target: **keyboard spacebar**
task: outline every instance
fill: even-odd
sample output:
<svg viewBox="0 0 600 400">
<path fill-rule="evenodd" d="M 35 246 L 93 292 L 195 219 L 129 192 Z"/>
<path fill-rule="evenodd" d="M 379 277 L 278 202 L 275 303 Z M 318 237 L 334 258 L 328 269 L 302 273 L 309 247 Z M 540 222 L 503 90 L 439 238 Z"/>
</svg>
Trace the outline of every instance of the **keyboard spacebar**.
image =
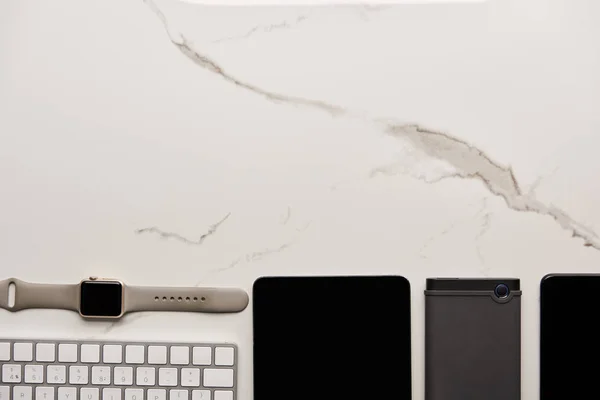
<svg viewBox="0 0 600 400">
<path fill-rule="evenodd" d="M 229 388 L 233 387 L 234 380 L 233 377 L 233 369 L 204 369 L 204 387 L 216 387 Z"/>
</svg>

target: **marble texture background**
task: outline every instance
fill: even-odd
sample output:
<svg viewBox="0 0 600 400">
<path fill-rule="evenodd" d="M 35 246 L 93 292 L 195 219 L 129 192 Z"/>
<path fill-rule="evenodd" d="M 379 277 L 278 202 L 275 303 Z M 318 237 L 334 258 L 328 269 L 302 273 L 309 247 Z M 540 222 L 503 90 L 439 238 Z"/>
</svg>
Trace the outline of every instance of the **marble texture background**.
<svg viewBox="0 0 600 400">
<path fill-rule="evenodd" d="M 256 276 L 278 274 L 402 274 L 412 282 L 414 399 L 423 399 L 423 289 L 427 276 L 520 276 L 523 289 L 523 399 L 538 397 L 539 280 L 549 272 L 597 272 L 600 260 L 599 158 L 600 106 L 600 4 L 592 0 L 495 0 L 477 4 L 310 7 L 220 7 L 161 0 L 131 1 L 11 0 L 0 2 L 0 276 L 42 282 L 75 282 L 89 275 L 118 277 L 131 284 L 240 286 L 249 291 Z M 61 337 L 155 340 L 234 341 L 240 345 L 239 400 L 252 400 L 251 311 L 235 315 L 133 314 L 116 323 L 85 323 L 73 312 L 49 311 L 0 312 L 0 335 L 7 337 Z"/>
</svg>

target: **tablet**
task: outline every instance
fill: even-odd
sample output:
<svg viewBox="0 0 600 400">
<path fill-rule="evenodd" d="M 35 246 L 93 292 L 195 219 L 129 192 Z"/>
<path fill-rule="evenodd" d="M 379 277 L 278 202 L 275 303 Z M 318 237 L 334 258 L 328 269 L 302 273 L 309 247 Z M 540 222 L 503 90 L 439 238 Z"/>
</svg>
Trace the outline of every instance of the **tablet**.
<svg viewBox="0 0 600 400">
<path fill-rule="evenodd" d="M 354 276 L 350 277 L 264 277 L 255 281 L 253 293 L 254 375 L 254 400 L 308 400 L 370 399 L 411 400 L 410 284 L 405 278 L 397 276 Z"/>
</svg>

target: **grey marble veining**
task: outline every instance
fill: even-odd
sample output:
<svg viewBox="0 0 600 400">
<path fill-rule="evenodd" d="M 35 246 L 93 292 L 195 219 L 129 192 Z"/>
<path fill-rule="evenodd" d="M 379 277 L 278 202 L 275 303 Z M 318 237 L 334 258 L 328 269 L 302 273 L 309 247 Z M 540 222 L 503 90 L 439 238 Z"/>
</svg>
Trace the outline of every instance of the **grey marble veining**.
<svg viewBox="0 0 600 400">
<path fill-rule="evenodd" d="M 600 239 L 592 229 L 573 219 L 564 211 L 550 204 L 545 204 L 537 199 L 533 191 L 523 193 L 511 167 L 506 167 L 495 161 L 481 150 L 455 136 L 425 128 L 421 125 L 396 123 L 384 118 L 372 118 L 346 108 L 319 100 L 301 98 L 268 91 L 231 75 L 216 62 L 191 45 L 184 35 L 173 30 L 164 14 L 152 0 L 144 0 L 161 21 L 172 44 L 197 65 L 215 74 L 242 89 L 250 91 L 270 101 L 295 106 L 302 106 L 328 113 L 335 117 L 363 118 L 379 126 L 388 134 L 401 140 L 407 141 L 418 150 L 422 151 L 424 156 L 443 161 L 451 165 L 454 170 L 432 179 L 425 179 L 429 183 L 434 183 L 440 180 L 450 178 L 475 179 L 481 181 L 492 194 L 503 198 L 510 209 L 520 212 L 531 212 L 551 217 L 563 228 L 571 232 L 573 237 L 583 239 L 584 245 L 600 251 Z M 394 167 L 377 168 L 376 172 L 390 174 Z M 253 28 L 244 38 L 259 29 Z M 306 18 L 301 16 L 300 21 Z"/>
<path fill-rule="evenodd" d="M 189 239 L 179 234 L 172 232 L 164 231 L 157 227 L 140 228 L 135 231 L 136 234 L 141 234 L 152 233 L 157 235 L 164 239 L 173 239 L 181 242 L 186 244 L 195 245 L 202 245 L 205 240 L 211 235 L 215 234 L 220 225 L 222 224 L 230 217 L 231 213 L 228 213 L 220 220 L 209 227 L 206 233 L 202 234 L 197 240 Z"/>
</svg>

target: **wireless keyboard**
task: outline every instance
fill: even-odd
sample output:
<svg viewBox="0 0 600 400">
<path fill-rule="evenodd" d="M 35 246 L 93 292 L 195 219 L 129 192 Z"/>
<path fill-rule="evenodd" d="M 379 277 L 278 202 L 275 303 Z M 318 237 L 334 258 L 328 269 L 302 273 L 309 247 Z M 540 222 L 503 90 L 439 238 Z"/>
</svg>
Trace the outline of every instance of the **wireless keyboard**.
<svg viewBox="0 0 600 400">
<path fill-rule="evenodd" d="M 100 342 L 82 341 L 12 340 L 0 339 L 0 363 L 1 369 L 0 400 L 236 400 L 237 361 L 237 347 L 232 344 L 150 343 Z"/>
</svg>

